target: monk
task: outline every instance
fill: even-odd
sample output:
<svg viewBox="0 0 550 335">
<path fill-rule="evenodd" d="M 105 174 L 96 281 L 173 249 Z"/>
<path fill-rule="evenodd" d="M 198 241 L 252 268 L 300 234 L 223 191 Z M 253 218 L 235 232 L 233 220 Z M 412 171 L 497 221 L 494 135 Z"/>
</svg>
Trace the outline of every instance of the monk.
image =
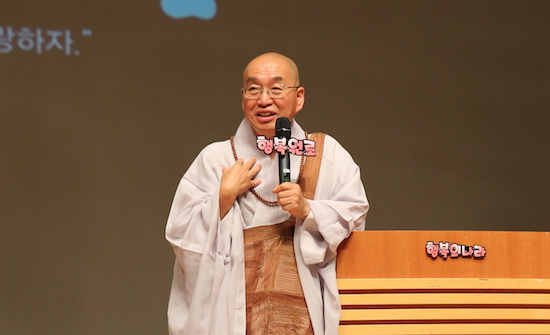
<svg viewBox="0 0 550 335">
<path fill-rule="evenodd" d="M 336 281 L 335 263 L 338 245 L 355 230 L 363 229 L 369 206 L 358 166 L 347 151 L 330 135 L 305 132 L 295 120 L 295 115 L 303 109 L 305 101 L 305 88 L 301 86 L 298 68 L 290 58 L 276 53 L 266 53 L 255 58 L 246 67 L 243 74 L 242 103 L 244 118 L 231 139 L 210 144 L 203 149 L 184 175 L 177 188 L 166 226 L 166 237 L 174 249 L 176 260 L 168 310 L 169 331 L 171 335 L 192 335 L 299 334 L 336 335 L 339 330 L 340 306 Z M 316 144 L 315 156 L 299 151 L 290 154 L 291 181 L 280 184 L 278 178 L 278 161 L 274 152 L 258 149 L 258 139 L 274 139 L 276 120 L 280 117 L 291 119 L 291 136 L 300 141 L 311 141 Z"/>
</svg>

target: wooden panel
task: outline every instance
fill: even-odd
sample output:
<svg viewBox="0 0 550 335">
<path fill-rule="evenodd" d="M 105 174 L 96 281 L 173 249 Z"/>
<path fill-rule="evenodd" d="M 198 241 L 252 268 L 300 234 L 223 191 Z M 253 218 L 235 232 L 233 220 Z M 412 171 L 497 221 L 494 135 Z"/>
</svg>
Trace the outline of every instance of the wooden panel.
<svg viewBox="0 0 550 335">
<path fill-rule="evenodd" d="M 550 310 L 537 308 L 528 309 L 524 308 L 520 309 L 496 308 L 492 309 L 474 309 L 464 308 L 442 309 L 429 309 L 403 308 L 397 307 L 397 309 L 373 309 L 343 310 L 341 317 L 341 324 L 352 323 L 364 324 L 368 323 L 379 324 L 392 324 L 396 323 L 407 324 L 420 323 L 424 324 L 437 323 L 486 323 L 491 322 L 495 323 L 499 322 L 506 323 L 545 323 L 550 324 Z"/>
<path fill-rule="evenodd" d="M 550 278 L 550 234 L 546 232 L 442 231 L 365 231 L 363 232 L 354 232 L 351 237 L 342 244 L 339 250 L 337 266 L 337 278 L 343 278 L 531 278 Z M 425 247 L 427 241 L 455 243 L 468 246 L 481 245 L 487 249 L 487 254 L 484 259 L 460 258 L 443 260 L 442 258 L 433 259 L 427 255 Z"/>
<path fill-rule="evenodd" d="M 372 334 L 438 334 L 443 335 L 476 334 L 494 335 L 499 334 L 550 334 L 550 234 L 539 232 L 398 231 L 368 231 L 355 233 L 340 247 L 337 265 L 337 275 L 342 307 L 339 335 Z M 427 241 L 455 243 L 468 246 L 480 245 L 488 249 L 484 259 L 464 258 L 433 259 L 426 252 Z"/>
<path fill-rule="evenodd" d="M 481 335 L 509 335 L 513 334 L 532 335 L 546 335 L 550 334 L 550 326 L 546 325 L 535 325 L 521 324 L 517 325 L 511 324 L 500 325 L 488 324 L 442 324 L 438 325 L 392 325 L 388 326 L 370 325 L 339 326 L 339 335 L 356 335 L 379 334 L 379 335 L 392 334 L 422 335 L 427 334 L 450 335 L 478 334 Z"/>
<path fill-rule="evenodd" d="M 362 334 L 478 334 L 550 334 L 550 279 L 513 279 L 499 278 L 495 279 L 457 278 L 388 278 L 386 279 L 338 279 L 342 309 L 339 335 Z"/>
<path fill-rule="evenodd" d="M 523 294 L 511 293 L 507 294 L 493 293 L 445 293 L 441 294 L 425 293 L 413 293 L 399 294 L 394 293 L 390 294 L 342 294 L 340 298 L 341 304 L 347 307 L 346 309 L 388 308 L 402 307 L 427 308 L 452 308 L 458 306 L 471 308 L 475 307 L 480 308 L 490 308 L 494 306 L 505 306 L 509 308 L 517 307 L 518 305 L 525 306 L 532 308 L 549 308 L 550 298 L 541 294 Z"/>
<path fill-rule="evenodd" d="M 470 278 L 394 278 L 372 279 L 364 278 L 366 279 L 337 279 L 338 288 L 342 292 L 350 293 L 355 290 L 376 290 L 378 294 L 382 291 L 404 290 L 413 291 L 424 291 L 433 292 L 437 290 L 461 290 L 510 291 L 519 290 L 524 291 L 532 291 L 550 293 L 550 280 L 540 279 L 517 279 L 495 278 L 486 279 Z"/>
</svg>

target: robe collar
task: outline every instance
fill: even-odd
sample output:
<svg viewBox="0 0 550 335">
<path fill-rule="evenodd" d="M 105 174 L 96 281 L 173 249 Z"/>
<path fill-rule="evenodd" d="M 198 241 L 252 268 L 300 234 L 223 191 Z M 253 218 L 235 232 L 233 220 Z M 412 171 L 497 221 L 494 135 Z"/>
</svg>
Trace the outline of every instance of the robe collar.
<svg viewBox="0 0 550 335">
<path fill-rule="evenodd" d="M 265 153 L 257 148 L 257 137 L 251 126 L 244 117 L 235 134 L 234 139 L 235 146 L 238 156 L 246 161 L 252 157 L 257 158 L 258 162 L 264 166 L 275 164 L 278 166 L 278 159 L 276 156 L 271 160 L 270 156 L 265 154 Z M 301 156 L 291 155 L 290 154 L 291 168 L 291 181 L 296 182 L 299 173 L 300 167 Z M 298 139 L 305 139 L 305 132 L 295 120 L 291 120 L 291 137 Z"/>
</svg>

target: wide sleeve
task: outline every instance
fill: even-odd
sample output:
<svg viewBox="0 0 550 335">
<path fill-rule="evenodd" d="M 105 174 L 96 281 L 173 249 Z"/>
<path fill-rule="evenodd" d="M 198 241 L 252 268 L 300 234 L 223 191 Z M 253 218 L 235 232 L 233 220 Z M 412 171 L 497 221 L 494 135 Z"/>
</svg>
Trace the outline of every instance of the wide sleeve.
<svg viewBox="0 0 550 335">
<path fill-rule="evenodd" d="M 228 166 L 225 151 L 232 152 L 222 143 L 216 143 L 204 149 L 195 160 L 179 183 L 171 208 L 166 228 L 166 237 L 174 249 L 176 260 L 168 310 L 169 331 L 171 335 L 230 334 L 239 334 L 244 328 L 244 269 L 242 253 L 242 216 L 238 207 L 234 206 L 223 220 L 219 220 L 219 187 L 222 166 Z"/>
<path fill-rule="evenodd" d="M 350 235 L 353 230 L 364 229 L 365 220 L 369 206 L 363 184 L 361 180 L 359 168 L 351 156 L 334 138 L 327 136 L 325 140 L 325 146 L 314 200 L 309 200 L 311 211 L 304 221 L 300 239 L 300 248 L 305 264 L 310 265 L 322 263 L 334 258 L 341 242 Z"/>
<path fill-rule="evenodd" d="M 167 221 L 166 230 L 166 238 L 174 247 L 202 253 L 206 247 L 213 247 L 207 245 L 208 234 L 219 227 L 219 188 L 222 172 L 222 167 L 233 163 L 226 158 L 232 159 L 225 152 L 231 149 L 226 147 L 225 142 L 218 142 L 210 145 L 203 149 L 184 175 L 177 188 Z"/>
</svg>

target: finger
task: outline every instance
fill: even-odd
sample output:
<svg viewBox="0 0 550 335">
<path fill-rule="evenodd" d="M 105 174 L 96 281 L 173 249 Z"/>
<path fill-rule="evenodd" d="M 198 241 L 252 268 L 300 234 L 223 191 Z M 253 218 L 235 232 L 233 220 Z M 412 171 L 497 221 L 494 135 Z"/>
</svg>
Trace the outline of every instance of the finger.
<svg viewBox="0 0 550 335">
<path fill-rule="evenodd" d="M 292 204 L 293 202 L 292 203 L 291 199 L 285 198 L 278 198 L 279 205 L 282 207 L 288 206 Z"/>
<path fill-rule="evenodd" d="M 279 193 L 281 189 L 280 186 L 280 184 L 278 184 L 272 191 L 272 193 Z"/>
<path fill-rule="evenodd" d="M 222 174 L 229 170 L 229 168 L 228 168 L 224 166 L 223 168 L 222 166 Z"/>
<path fill-rule="evenodd" d="M 288 191 L 282 190 L 278 190 L 280 191 L 276 192 L 278 197 L 279 198 L 281 199 L 288 198 Z"/>
<path fill-rule="evenodd" d="M 290 197 L 300 197 L 301 193 L 301 190 L 298 185 L 298 187 L 286 188 L 286 189 L 281 186 L 282 187 L 278 187 L 277 193 L 279 197 L 287 198 Z"/>
<path fill-rule="evenodd" d="M 249 170 L 251 178 L 257 175 L 261 169 L 263 167 L 259 164 L 258 164 L 253 167 L 253 168 Z"/>
<path fill-rule="evenodd" d="M 288 182 L 283 182 L 285 183 L 279 184 L 280 188 L 280 190 L 290 190 L 295 189 L 300 187 L 300 186 L 294 183 Z"/>
<path fill-rule="evenodd" d="M 283 207 L 285 209 L 294 208 L 298 206 L 298 202 L 294 199 L 288 198 L 281 198 L 277 200 L 282 208 Z"/>
<path fill-rule="evenodd" d="M 284 190 L 287 190 L 294 187 L 299 185 L 289 182 L 285 182 L 280 184 L 279 184 L 274 188 L 273 192 L 276 193 L 280 192 Z"/>
<path fill-rule="evenodd" d="M 261 180 L 251 180 L 251 188 L 253 188 L 257 186 L 261 183 Z"/>
<path fill-rule="evenodd" d="M 256 159 L 257 158 L 253 157 L 251 158 L 247 161 L 247 162 L 243 164 L 243 168 L 244 167 L 249 170 L 250 168 L 251 170 L 252 166 L 256 163 Z"/>
</svg>

